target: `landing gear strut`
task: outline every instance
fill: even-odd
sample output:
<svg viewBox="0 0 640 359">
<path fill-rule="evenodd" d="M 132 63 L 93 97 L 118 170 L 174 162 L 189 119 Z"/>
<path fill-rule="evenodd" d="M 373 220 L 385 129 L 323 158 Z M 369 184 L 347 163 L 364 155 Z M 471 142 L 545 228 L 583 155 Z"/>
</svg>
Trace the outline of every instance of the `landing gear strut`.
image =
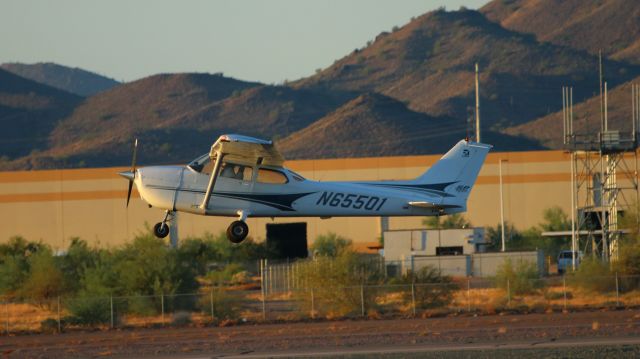
<svg viewBox="0 0 640 359">
<path fill-rule="evenodd" d="M 239 243 L 243 241 L 248 235 L 249 229 L 246 223 L 242 221 L 239 220 L 232 222 L 228 228 L 226 233 L 229 240 L 233 243 Z"/>
<path fill-rule="evenodd" d="M 164 219 L 160 222 L 155 224 L 153 230 L 154 235 L 159 238 L 165 238 L 169 233 L 169 226 L 166 222 L 169 220 L 172 215 L 171 211 L 167 210 Z"/>
</svg>

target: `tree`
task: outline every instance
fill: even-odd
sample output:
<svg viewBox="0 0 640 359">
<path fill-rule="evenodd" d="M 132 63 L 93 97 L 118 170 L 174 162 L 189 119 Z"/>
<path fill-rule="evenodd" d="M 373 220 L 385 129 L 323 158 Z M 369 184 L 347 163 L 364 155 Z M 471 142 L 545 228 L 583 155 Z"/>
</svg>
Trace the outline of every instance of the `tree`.
<svg viewBox="0 0 640 359">
<path fill-rule="evenodd" d="M 20 291 L 24 297 L 40 301 L 51 299 L 61 295 L 64 292 L 65 286 L 64 276 L 51 251 L 52 250 L 40 250 L 28 259 L 30 267 L 28 276 Z"/>
<path fill-rule="evenodd" d="M 436 216 L 426 217 L 421 223 L 429 229 L 459 229 L 472 227 L 472 225 L 469 221 L 465 219 L 463 215 L 459 213 L 455 213 L 455 214 L 443 216 L 445 220 L 440 220 L 440 216 Z"/>
<path fill-rule="evenodd" d="M 571 229 L 571 223 L 567 215 L 561 208 L 556 206 L 544 210 L 543 215 L 544 221 L 536 226 L 527 229 L 519 232 L 513 225 L 507 222 L 505 224 L 505 236 L 506 248 L 509 250 L 532 250 L 539 249 L 543 250 L 545 254 L 553 257 L 557 256 L 560 251 L 567 248 L 570 244 L 570 235 L 563 237 L 554 236 L 548 237 L 542 236 L 542 232 L 567 231 Z M 497 250 L 501 249 L 501 226 L 499 224 L 494 227 L 487 228 L 486 234 L 490 243 L 488 249 L 493 250 Z"/>
<path fill-rule="evenodd" d="M 87 242 L 78 238 L 72 238 L 68 249 L 65 255 L 60 258 L 60 268 L 69 287 L 70 291 L 75 292 L 80 288 L 80 284 L 85 270 L 96 266 L 100 254 L 100 250 L 90 248 Z"/>
<path fill-rule="evenodd" d="M 555 207 L 548 208 L 543 211 L 543 217 L 545 221 L 539 225 L 543 231 L 565 231 L 571 229 L 571 222 L 566 213 L 558 206 L 553 206 Z"/>
<path fill-rule="evenodd" d="M 350 251 L 352 246 L 352 241 L 338 235 L 334 233 L 329 233 L 327 234 L 318 236 L 314 241 L 311 247 L 313 255 L 318 256 L 337 257 L 346 252 Z"/>
</svg>

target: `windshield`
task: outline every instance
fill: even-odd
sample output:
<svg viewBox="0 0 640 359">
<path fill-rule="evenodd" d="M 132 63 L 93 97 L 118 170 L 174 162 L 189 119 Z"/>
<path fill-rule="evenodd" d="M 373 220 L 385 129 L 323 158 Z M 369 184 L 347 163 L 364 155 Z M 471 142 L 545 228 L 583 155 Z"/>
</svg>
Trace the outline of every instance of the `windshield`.
<svg viewBox="0 0 640 359">
<path fill-rule="evenodd" d="M 292 178 L 297 181 L 305 181 L 305 178 L 297 173 L 291 170 L 288 170 Z"/>
<path fill-rule="evenodd" d="M 201 173 L 204 168 L 210 161 L 209 155 L 208 153 L 200 156 L 195 159 L 188 164 L 188 167 L 195 171 Z"/>
</svg>

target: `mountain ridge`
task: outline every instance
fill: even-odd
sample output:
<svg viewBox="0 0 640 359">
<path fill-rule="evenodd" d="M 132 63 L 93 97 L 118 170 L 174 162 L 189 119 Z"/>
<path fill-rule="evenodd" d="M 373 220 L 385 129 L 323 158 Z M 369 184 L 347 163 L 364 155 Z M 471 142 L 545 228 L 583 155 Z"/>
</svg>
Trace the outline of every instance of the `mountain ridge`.
<svg viewBox="0 0 640 359">
<path fill-rule="evenodd" d="M 103 91 L 107 90 L 120 84 L 118 81 L 77 67 L 73 68 L 49 62 L 31 64 L 19 63 L 4 63 L 0 65 L 0 68 L 36 82 L 40 83 L 68 92 L 85 97 L 91 96 Z"/>
</svg>

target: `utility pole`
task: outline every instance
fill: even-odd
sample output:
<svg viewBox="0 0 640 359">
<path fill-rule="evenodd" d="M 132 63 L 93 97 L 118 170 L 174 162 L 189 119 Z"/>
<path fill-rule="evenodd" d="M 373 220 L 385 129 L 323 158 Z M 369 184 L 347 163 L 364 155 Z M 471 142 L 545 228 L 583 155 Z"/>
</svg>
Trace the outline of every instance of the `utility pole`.
<svg viewBox="0 0 640 359">
<path fill-rule="evenodd" d="M 476 142 L 481 142 L 480 117 L 480 113 L 479 90 L 479 74 L 478 63 L 475 63 L 475 109 L 476 131 Z"/>
<path fill-rule="evenodd" d="M 504 212 L 503 189 L 502 167 L 502 163 L 507 160 L 499 159 L 499 180 L 500 202 L 500 210 L 501 232 L 501 252 L 505 252 L 506 248 L 505 239 L 505 229 Z"/>
<path fill-rule="evenodd" d="M 600 112 L 601 128 L 601 132 L 605 131 L 604 126 L 605 128 L 604 121 L 605 123 L 604 114 L 604 108 L 603 87 L 603 71 L 602 56 L 602 52 L 603 51 L 599 50 L 599 83 L 600 105 Z"/>
</svg>

